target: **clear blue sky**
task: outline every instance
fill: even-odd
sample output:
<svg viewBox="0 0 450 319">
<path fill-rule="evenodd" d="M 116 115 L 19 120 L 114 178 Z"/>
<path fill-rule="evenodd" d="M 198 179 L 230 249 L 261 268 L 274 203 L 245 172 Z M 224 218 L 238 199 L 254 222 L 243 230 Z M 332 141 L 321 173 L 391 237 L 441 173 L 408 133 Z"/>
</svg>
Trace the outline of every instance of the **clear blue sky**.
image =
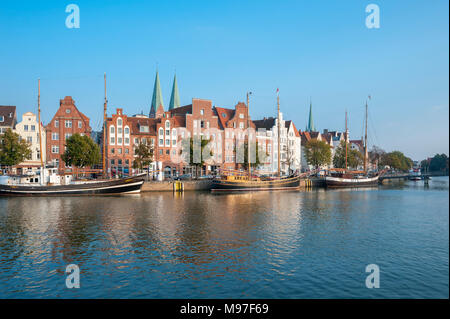
<svg viewBox="0 0 450 319">
<path fill-rule="evenodd" d="M 103 95 L 103 72 L 108 75 L 109 114 L 117 107 L 123 107 L 127 114 L 149 113 L 156 66 L 159 70 L 165 105 L 169 103 L 173 75 L 176 69 L 182 105 L 189 104 L 193 97 L 211 99 L 216 106 L 232 107 L 239 101 L 244 101 L 246 90 L 252 90 L 251 113 L 254 119 L 275 115 L 276 105 L 275 90 L 279 86 L 282 112 L 301 129 L 305 128 L 311 96 L 316 128 L 344 130 L 344 109 L 349 111 L 349 127 L 352 138 L 361 137 L 365 98 L 370 94 L 369 142 L 380 146 L 389 151 L 399 149 L 414 159 L 421 159 L 436 153 L 449 152 L 449 38 L 448 0 L 422 1 L 217 1 L 79 1 L 2 1 L 0 5 L 0 105 L 17 105 L 19 118 L 24 112 L 37 110 L 37 79 L 41 77 L 41 101 L 44 122 L 48 123 L 59 105 L 59 100 L 68 94 L 75 99 L 77 107 L 91 118 L 92 127 L 97 130 L 101 126 Z M 365 25 L 365 7 L 372 2 L 380 6 L 380 29 L 368 29 Z M 66 16 L 65 7 L 72 2 L 80 7 L 80 29 L 68 29 L 65 25 Z"/>
</svg>

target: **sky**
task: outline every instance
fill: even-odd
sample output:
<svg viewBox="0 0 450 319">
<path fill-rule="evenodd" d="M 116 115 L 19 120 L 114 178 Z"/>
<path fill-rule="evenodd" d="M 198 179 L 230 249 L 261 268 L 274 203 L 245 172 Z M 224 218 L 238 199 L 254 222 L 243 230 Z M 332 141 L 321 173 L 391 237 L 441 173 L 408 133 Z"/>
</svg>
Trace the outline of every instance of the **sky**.
<svg viewBox="0 0 450 319">
<path fill-rule="evenodd" d="M 276 88 L 280 89 L 280 106 L 285 118 L 293 120 L 298 129 L 305 129 L 311 100 L 316 129 L 344 130 L 346 109 L 349 117 L 348 125 L 351 137 L 357 139 L 363 135 L 364 106 L 369 94 L 369 148 L 374 144 L 388 151 L 399 150 L 415 160 L 420 160 L 438 153 L 449 153 L 449 6 L 447 0 L 387 1 L 338 0 L 300 1 L 198 1 L 97 1 L 93 0 L 43 1 L 0 1 L 0 105 L 17 105 L 18 119 L 27 111 L 37 112 L 38 77 L 41 79 L 41 105 L 43 122 L 48 123 L 58 108 L 60 99 L 72 95 L 79 110 L 90 117 L 92 129 L 97 130 L 102 126 L 104 92 L 103 73 L 107 73 L 108 115 L 120 107 L 129 115 L 150 111 L 156 69 L 159 71 L 165 107 L 169 104 L 173 78 L 176 71 L 182 106 L 190 104 L 193 97 L 212 100 L 213 105 L 234 108 L 235 103 L 246 100 L 246 91 L 251 91 L 250 112 L 253 119 L 276 115 Z M 80 28 L 66 28 L 66 7 L 75 3 L 80 9 Z M 366 5 L 378 4 L 380 11 L 380 28 L 366 27 Z"/>
</svg>

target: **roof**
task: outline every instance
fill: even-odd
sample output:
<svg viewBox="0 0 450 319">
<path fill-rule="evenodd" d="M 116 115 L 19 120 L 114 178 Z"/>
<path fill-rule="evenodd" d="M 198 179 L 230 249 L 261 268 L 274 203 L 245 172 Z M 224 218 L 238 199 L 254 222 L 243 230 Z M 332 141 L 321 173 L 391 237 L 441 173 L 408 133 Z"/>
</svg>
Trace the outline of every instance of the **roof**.
<svg viewBox="0 0 450 319">
<path fill-rule="evenodd" d="M 131 130 L 131 134 L 138 135 L 136 134 L 147 135 L 155 135 L 156 137 L 156 125 L 159 121 L 159 119 L 150 118 L 132 117 L 128 117 L 126 122 L 130 123 Z M 140 126 L 148 126 L 149 128 L 149 132 L 140 132 Z"/>
<path fill-rule="evenodd" d="M 159 107 L 162 106 L 164 109 L 164 106 L 161 89 L 160 85 L 159 74 L 157 70 L 156 74 L 152 99 L 151 107 L 149 117 L 154 117 Z"/>
<path fill-rule="evenodd" d="M 13 127 L 15 123 L 16 115 L 16 106 L 0 106 L 0 116 L 3 116 L 3 122 L 0 122 L 0 126 L 8 126 Z"/>
<path fill-rule="evenodd" d="M 169 110 L 172 116 L 181 115 L 192 114 L 192 104 L 188 104 L 190 105 L 187 105 L 175 108 L 171 110 Z"/>
<path fill-rule="evenodd" d="M 272 117 L 268 117 L 270 118 L 264 118 L 261 120 L 254 120 L 253 122 L 258 130 L 258 128 L 264 128 L 267 130 L 271 130 L 275 125 L 275 121 L 276 119 Z"/>
<path fill-rule="evenodd" d="M 234 116 L 235 110 L 226 108 L 218 107 L 214 107 L 218 117 L 221 130 L 226 128 L 226 123 Z"/>
</svg>

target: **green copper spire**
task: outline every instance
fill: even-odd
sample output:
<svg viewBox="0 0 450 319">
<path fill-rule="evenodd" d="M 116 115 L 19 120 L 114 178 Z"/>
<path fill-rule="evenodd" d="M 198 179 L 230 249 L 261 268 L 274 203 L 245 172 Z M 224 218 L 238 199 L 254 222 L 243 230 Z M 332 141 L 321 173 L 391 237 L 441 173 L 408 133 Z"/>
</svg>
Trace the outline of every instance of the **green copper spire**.
<svg viewBox="0 0 450 319">
<path fill-rule="evenodd" d="M 180 107 L 180 103 L 178 87 L 177 82 L 176 75 L 175 73 L 173 84 L 170 102 L 169 105 L 169 110 Z"/>
<path fill-rule="evenodd" d="M 156 75 L 154 87 L 152 100 L 150 113 L 149 116 L 150 117 L 154 118 L 156 113 L 156 111 L 160 105 L 164 108 L 163 100 L 161 90 L 159 76 L 159 74 L 157 70 Z"/>
<path fill-rule="evenodd" d="M 312 102 L 310 102 L 309 119 L 308 124 L 306 128 L 306 131 L 310 132 L 314 132 L 315 131 L 314 122 L 313 124 L 312 107 Z"/>
</svg>

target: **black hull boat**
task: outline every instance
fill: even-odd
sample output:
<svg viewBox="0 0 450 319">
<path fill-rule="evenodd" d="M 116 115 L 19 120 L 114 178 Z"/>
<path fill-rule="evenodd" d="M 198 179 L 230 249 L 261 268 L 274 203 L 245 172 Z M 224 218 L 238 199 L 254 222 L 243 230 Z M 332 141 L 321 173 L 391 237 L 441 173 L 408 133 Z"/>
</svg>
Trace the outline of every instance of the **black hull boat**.
<svg viewBox="0 0 450 319">
<path fill-rule="evenodd" d="M 299 188 L 300 184 L 300 176 L 295 176 L 293 177 L 283 178 L 279 179 L 267 180 L 251 180 L 231 179 L 227 179 L 213 180 L 211 192 L 217 192 L 250 191 L 263 191 L 286 190 L 295 190 Z"/>
<path fill-rule="evenodd" d="M 348 177 L 350 178 L 340 177 L 326 176 L 325 179 L 326 186 L 330 188 L 349 187 L 373 187 L 378 185 L 379 181 L 379 176 L 367 177 L 358 178 L 354 178 Z"/>
<path fill-rule="evenodd" d="M 57 196 L 80 195 L 106 195 L 139 193 L 144 182 L 144 176 L 142 175 L 132 177 L 110 180 L 74 183 L 66 185 L 0 185 L 0 196 Z"/>
</svg>

